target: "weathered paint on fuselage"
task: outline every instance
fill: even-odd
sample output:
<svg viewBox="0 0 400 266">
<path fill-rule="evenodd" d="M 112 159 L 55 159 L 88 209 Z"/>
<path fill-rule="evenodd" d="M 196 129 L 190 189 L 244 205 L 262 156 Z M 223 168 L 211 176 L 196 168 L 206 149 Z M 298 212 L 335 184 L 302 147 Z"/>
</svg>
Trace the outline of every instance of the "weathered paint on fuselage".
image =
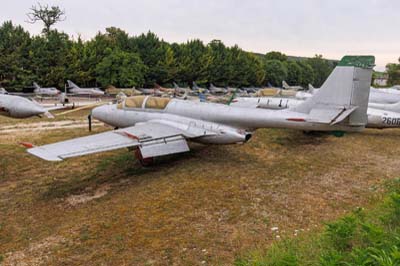
<svg viewBox="0 0 400 266">
<path fill-rule="evenodd" d="M 139 108 L 129 109 L 118 109 L 116 105 L 108 105 L 95 108 L 92 113 L 93 117 L 110 125 L 120 128 L 132 126 L 140 122 L 145 122 L 153 120 L 173 121 L 177 123 L 182 123 L 187 125 L 194 124 L 201 128 L 209 126 L 213 127 L 224 126 L 241 131 L 250 132 L 259 128 L 290 128 L 311 131 L 330 131 L 334 130 L 343 131 L 360 131 L 364 127 L 354 127 L 338 124 L 334 126 L 320 123 L 308 122 L 306 117 L 309 115 L 287 110 L 273 110 L 235 107 L 220 104 L 196 102 L 172 99 L 164 110 L 146 109 Z"/>
<path fill-rule="evenodd" d="M 392 111 L 377 109 L 381 106 L 392 106 L 390 105 L 376 104 L 370 103 L 367 111 L 368 119 L 367 128 L 396 128 L 400 127 L 400 112 L 396 112 Z M 293 107 L 303 102 L 303 101 L 295 99 L 283 98 L 274 98 L 263 97 L 259 98 L 238 98 L 233 104 L 234 106 L 251 108 L 255 108 L 260 111 L 262 108 L 271 109 L 284 109 L 288 108 Z"/>
<path fill-rule="evenodd" d="M 35 103 L 25 98 L 19 96 L 7 95 L 0 95 L 0 115 L 7 116 L 15 118 L 26 118 L 42 114 L 46 112 L 47 110 Z"/>
<path fill-rule="evenodd" d="M 60 94 L 61 92 L 55 88 L 36 88 L 35 90 L 34 88 L 34 93 L 37 95 L 39 95 L 54 96 Z"/>
</svg>

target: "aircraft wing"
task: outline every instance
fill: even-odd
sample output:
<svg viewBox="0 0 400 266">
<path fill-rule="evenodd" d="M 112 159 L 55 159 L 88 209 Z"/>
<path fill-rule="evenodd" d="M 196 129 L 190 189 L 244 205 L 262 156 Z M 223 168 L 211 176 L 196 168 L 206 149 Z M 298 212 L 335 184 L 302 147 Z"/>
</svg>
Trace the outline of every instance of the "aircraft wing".
<svg viewBox="0 0 400 266">
<path fill-rule="evenodd" d="M 143 158 L 147 158 L 190 151 L 186 141 L 186 137 L 194 137 L 200 133 L 187 132 L 187 130 L 171 125 L 160 123 L 156 121 L 151 122 L 141 123 L 134 126 L 117 130 L 97 134 L 46 145 L 32 148 L 27 150 L 31 154 L 48 161 L 60 161 L 66 158 L 113 150 L 121 148 L 132 147 L 139 147 Z"/>
</svg>

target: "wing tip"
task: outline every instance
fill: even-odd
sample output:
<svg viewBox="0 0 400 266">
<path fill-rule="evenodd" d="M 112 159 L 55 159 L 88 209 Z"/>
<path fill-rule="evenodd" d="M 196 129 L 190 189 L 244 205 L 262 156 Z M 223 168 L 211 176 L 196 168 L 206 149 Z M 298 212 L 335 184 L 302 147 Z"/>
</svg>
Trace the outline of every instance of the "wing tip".
<svg viewBox="0 0 400 266">
<path fill-rule="evenodd" d="M 60 157 L 53 155 L 38 147 L 36 148 L 32 148 L 27 150 L 27 152 L 41 159 L 48 161 L 56 162 L 57 161 L 62 161 L 62 159 Z"/>
</svg>

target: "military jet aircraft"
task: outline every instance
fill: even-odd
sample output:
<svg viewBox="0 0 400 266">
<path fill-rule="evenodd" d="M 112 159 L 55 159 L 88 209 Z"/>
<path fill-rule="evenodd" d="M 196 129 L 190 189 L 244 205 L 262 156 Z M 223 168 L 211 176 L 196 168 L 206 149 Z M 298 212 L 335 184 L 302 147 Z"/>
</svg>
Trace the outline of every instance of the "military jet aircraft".
<svg viewBox="0 0 400 266">
<path fill-rule="evenodd" d="M 211 82 L 209 89 L 209 91 L 213 94 L 225 94 L 227 91 L 227 89 L 220 87 L 218 87 L 214 86 Z"/>
<path fill-rule="evenodd" d="M 400 103 L 394 104 L 381 104 L 369 103 L 367 111 L 368 121 L 366 125 L 367 128 L 377 128 L 381 129 L 388 128 L 400 128 Z M 234 100 L 231 104 L 232 106 L 246 108 L 255 108 L 276 110 L 280 110 L 285 109 L 294 108 L 298 105 L 302 104 L 304 100 L 285 98 L 269 97 L 257 98 L 238 98 Z"/>
<path fill-rule="evenodd" d="M 136 87 L 130 88 L 117 88 L 111 85 L 107 88 L 106 89 L 106 94 L 114 96 L 119 95 L 117 94 L 122 93 L 126 95 L 127 96 L 135 96 L 143 94 L 143 93 L 135 88 Z"/>
<path fill-rule="evenodd" d="M 42 106 L 35 102 L 23 97 L 11 95 L 0 94 L 0 115 L 6 116 L 14 118 L 26 118 L 40 115 L 44 115 L 50 118 L 54 117 L 48 112 L 52 110 L 59 109 L 61 107 L 55 108 L 46 108 Z"/>
<path fill-rule="evenodd" d="M 193 84 L 192 88 L 194 92 L 198 94 L 200 93 L 204 94 L 208 94 L 211 92 L 208 89 L 202 88 L 197 85 L 196 82 L 193 82 Z"/>
<path fill-rule="evenodd" d="M 294 91 L 304 90 L 303 87 L 299 86 L 290 86 L 286 81 L 282 81 L 282 88 L 286 90 L 296 90 Z"/>
<path fill-rule="evenodd" d="M 97 119 L 119 129 L 102 133 L 32 148 L 28 152 L 43 159 L 51 161 L 59 161 L 67 158 L 122 148 L 135 148 L 137 156 L 143 164 L 151 162 L 154 157 L 190 151 L 186 141 L 197 142 L 207 144 L 230 144 L 247 142 L 255 130 L 261 128 L 288 128 L 311 131 L 359 131 L 363 130 L 367 121 L 366 113 L 373 65 L 375 60 L 373 56 L 345 56 L 338 65 L 324 84 L 319 93 L 293 108 L 285 110 L 272 110 L 235 107 L 220 104 L 196 102 L 175 99 L 144 96 L 131 97 L 118 104 L 103 105 L 92 110 L 92 116 Z"/>
<path fill-rule="evenodd" d="M 40 86 L 35 82 L 33 82 L 34 92 L 35 95 L 46 96 L 54 96 L 59 94 L 62 92 L 57 89 L 53 87 L 45 88 L 43 88 Z"/>
<path fill-rule="evenodd" d="M 185 94 L 187 95 L 194 96 L 193 92 L 191 95 L 192 90 L 189 88 L 180 87 L 177 83 L 173 82 L 173 84 L 176 94 L 185 95 Z"/>
<path fill-rule="evenodd" d="M 0 94 L 8 94 L 7 90 L 3 89 L 5 88 L 0 87 Z"/>
<path fill-rule="evenodd" d="M 67 79 L 67 83 L 69 88 L 69 93 L 75 95 L 81 95 L 96 96 L 100 96 L 104 95 L 104 91 L 103 91 L 98 88 L 81 88 L 71 81 Z"/>
</svg>

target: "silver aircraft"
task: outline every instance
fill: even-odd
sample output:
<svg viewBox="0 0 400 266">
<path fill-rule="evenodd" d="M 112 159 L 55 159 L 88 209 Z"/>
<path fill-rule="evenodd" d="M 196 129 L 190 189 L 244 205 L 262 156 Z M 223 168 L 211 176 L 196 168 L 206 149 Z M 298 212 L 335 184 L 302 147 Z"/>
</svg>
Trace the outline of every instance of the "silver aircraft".
<svg viewBox="0 0 400 266">
<path fill-rule="evenodd" d="M 299 86 L 290 86 L 286 81 L 282 81 L 282 88 L 286 90 L 296 90 L 294 91 L 304 90 L 303 87 Z"/>
<path fill-rule="evenodd" d="M 53 109 L 47 108 L 41 106 L 37 103 L 26 98 L 18 96 L 0 94 L 0 115 L 6 116 L 14 118 L 26 118 L 35 116 L 44 115 L 48 117 L 54 117 L 48 111 Z"/>
<path fill-rule="evenodd" d="M 59 94 L 62 92 L 57 89 L 53 87 L 45 88 L 43 88 L 40 86 L 35 82 L 33 82 L 34 92 L 35 95 L 46 96 L 54 96 Z"/>
<path fill-rule="evenodd" d="M 331 131 L 338 132 L 363 130 L 367 121 L 366 114 L 374 57 L 370 56 L 345 56 L 326 81 L 317 95 L 292 108 L 284 110 L 274 110 L 234 107 L 220 104 L 196 102 L 167 98 L 162 98 L 147 96 L 137 96 L 124 99 L 121 103 L 105 105 L 92 109 L 92 116 L 97 119 L 119 129 L 102 133 L 32 148 L 28 152 L 43 159 L 51 161 L 59 161 L 67 158 L 128 147 L 136 150 L 136 155 L 144 165 L 155 157 L 189 151 L 187 141 L 209 144 L 226 144 L 243 143 L 249 140 L 256 129 L 263 128 L 289 128 L 310 131 Z"/>
<path fill-rule="evenodd" d="M 377 128 L 381 129 L 388 128 L 400 128 L 400 103 L 392 104 L 383 104 L 369 103 L 367 111 L 368 121 L 366 125 L 367 128 Z M 248 108 L 255 108 L 276 110 L 280 110 L 284 109 L 293 108 L 303 103 L 305 101 L 299 99 L 289 98 L 267 97 L 251 98 L 237 98 L 233 100 L 231 104 L 232 106 Z"/>
<path fill-rule="evenodd" d="M 223 94 L 227 93 L 227 89 L 221 87 L 217 87 L 215 86 L 211 83 L 209 89 L 209 91 L 213 94 Z"/>
<path fill-rule="evenodd" d="M 8 94 L 7 90 L 3 89 L 5 88 L 0 87 L 0 94 Z"/>
<path fill-rule="evenodd" d="M 81 88 L 71 81 L 69 80 L 67 80 L 68 85 L 69 89 L 69 92 L 74 95 L 83 95 L 96 96 L 100 96 L 104 95 L 104 91 L 103 91 L 98 88 Z"/>
</svg>

